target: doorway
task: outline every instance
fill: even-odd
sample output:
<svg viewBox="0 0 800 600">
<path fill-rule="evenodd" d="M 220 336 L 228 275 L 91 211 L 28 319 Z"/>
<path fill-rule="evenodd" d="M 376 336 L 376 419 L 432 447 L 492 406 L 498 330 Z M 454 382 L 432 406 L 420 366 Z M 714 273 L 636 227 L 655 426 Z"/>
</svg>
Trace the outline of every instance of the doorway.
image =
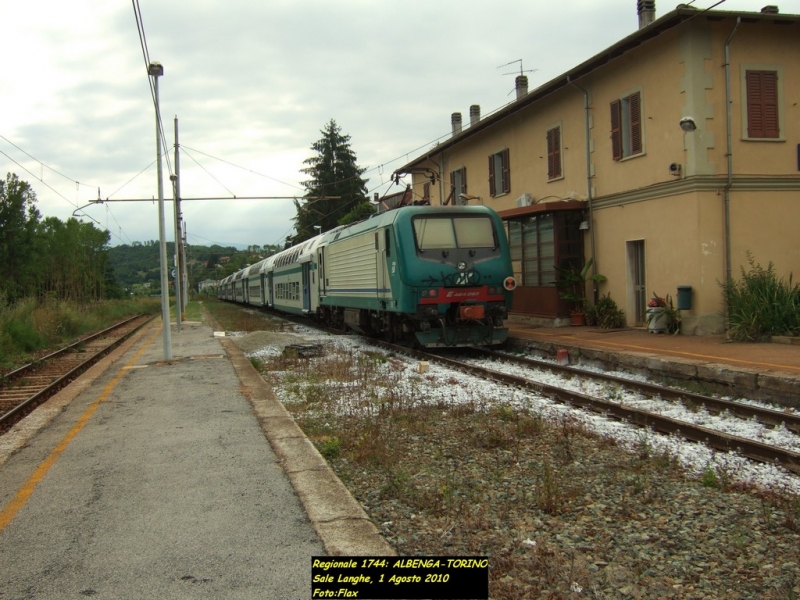
<svg viewBox="0 0 800 600">
<path fill-rule="evenodd" d="M 646 322 L 646 310 L 647 292 L 645 274 L 645 245 L 644 240 L 626 241 L 628 276 L 628 305 L 630 308 L 629 314 L 633 315 L 634 319 L 633 326 L 644 326 Z"/>
</svg>

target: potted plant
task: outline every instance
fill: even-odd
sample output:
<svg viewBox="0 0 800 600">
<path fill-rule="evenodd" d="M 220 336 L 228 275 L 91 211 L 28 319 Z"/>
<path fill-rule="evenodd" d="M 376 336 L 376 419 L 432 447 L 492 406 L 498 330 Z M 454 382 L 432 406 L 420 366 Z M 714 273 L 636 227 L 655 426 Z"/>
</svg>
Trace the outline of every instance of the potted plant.
<svg viewBox="0 0 800 600">
<path fill-rule="evenodd" d="M 680 325 L 680 311 L 674 307 L 671 297 L 667 294 L 664 298 L 654 293 L 652 298 L 648 301 L 647 314 L 647 324 L 649 333 L 678 333 Z"/>
<path fill-rule="evenodd" d="M 566 300 L 572 304 L 571 313 L 571 320 L 573 325 L 585 325 L 585 295 L 586 285 L 588 281 L 603 282 L 607 280 L 605 276 L 598 274 L 589 275 L 589 271 L 593 263 L 593 259 L 591 258 L 579 269 L 573 266 L 567 268 L 555 267 L 560 275 L 559 280 L 555 282 L 556 285 L 565 289 L 559 295 L 562 299 Z"/>
</svg>

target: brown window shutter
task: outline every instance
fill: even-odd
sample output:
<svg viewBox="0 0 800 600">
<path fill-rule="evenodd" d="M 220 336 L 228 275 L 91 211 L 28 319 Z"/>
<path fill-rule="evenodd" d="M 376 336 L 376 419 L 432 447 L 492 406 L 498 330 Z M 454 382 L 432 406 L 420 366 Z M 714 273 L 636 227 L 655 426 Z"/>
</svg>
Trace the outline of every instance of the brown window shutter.
<svg viewBox="0 0 800 600">
<path fill-rule="evenodd" d="M 455 199 L 455 171 L 450 172 L 450 192 L 444 203 L 446 205 L 448 205 L 452 198 L 454 206 L 456 204 Z"/>
<path fill-rule="evenodd" d="M 430 182 L 426 182 L 423 186 L 423 196 L 422 200 L 426 202 L 430 203 L 431 196 L 430 193 L 431 184 Z"/>
<path fill-rule="evenodd" d="M 466 167 L 462 167 L 461 172 L 462 192 L 466 194 L 467 192 L 467 182 Z"/>
<path fill-rule="evenodd" d="M 494 155 L 489 155 L 489 180 L 490 196 L 496 196 L 497 192 L 495 184 L 495 174 L 494 159 Z"/>
<path fill-rule="evenodd" d="M 622 158 L 622 141 L 621 118 L 621 102 L 617 100 L 611 103 L 611 135 L 613 160 L 619 160 Z"/>
<path fill-rule="evenodd" d="M 560 128 L 557 127 L 547 131 L 547 145 L 548 167 L 548 179 L 554 179 L 561 176 L 560 143 Z"/>
<path fill-rule="evenodd" d="M 631 145 L 630 154 L 632 155 L 642 153 L 641 117 L 641 102 L 640 93 L 638 92 L 629 96 L 630 116 Z"/>
<path fill-rule="evenodd" d="M 757 138 L 779 138 L 779 132 L 777 82 L 777 73 L 773 71 L 746 71 L 747 119 L 748 137 Z"/>
<path fill-rule="evenodd" d="M 501 155 L 502 171 L 502 181 L 503 193 L 510 193 L 510 164 L 509 155 L 510 153 L 508 149 L 502 151 Z"/>
</svg>

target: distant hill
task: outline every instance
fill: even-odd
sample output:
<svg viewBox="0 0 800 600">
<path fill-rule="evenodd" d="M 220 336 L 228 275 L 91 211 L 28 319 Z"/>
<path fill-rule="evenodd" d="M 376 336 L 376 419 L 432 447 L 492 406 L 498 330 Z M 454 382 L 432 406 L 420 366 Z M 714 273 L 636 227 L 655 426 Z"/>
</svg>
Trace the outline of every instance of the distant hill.
<svg viewBox="0 0 800 600">
<path fill-rule="evenodd" d="M 240 249 L 237 245 L 221 246 L 216 244 L 211 246 L 191 245 L 187 247 L 187 270 L 190 286 L 196 289 L 196 283 L 207 279 L 218 280 L 278 251 L 279 246 L 251 246 Z M 137 242 L 110 247 L 108 251 L 110 264 L 113 269 L 115 279 L 124 288 L 130 291 L 137 285 L 149 284 L 149 290 L 160 289 L 160 250 L 158 241 L 152 240 L 145 242 Z M 174 242 L 167 242 L 168 269 L 174 269 Z"/>
</svg>

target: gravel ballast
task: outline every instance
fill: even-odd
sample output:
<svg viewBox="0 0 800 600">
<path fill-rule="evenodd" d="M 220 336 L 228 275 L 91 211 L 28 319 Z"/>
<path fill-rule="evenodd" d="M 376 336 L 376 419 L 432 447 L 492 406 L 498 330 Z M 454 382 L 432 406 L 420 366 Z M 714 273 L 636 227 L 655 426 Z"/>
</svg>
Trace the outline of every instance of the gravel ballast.
<svg viewBox="0 0 800 600">
<path fill-rule="evenodd" d="M 263 337 L 245 349 L 264 364 L 265 375 L 305 432 L 400 555 L 490 556 L 490 598 L 687 598 L 705 599 L 800 598 L 800 502 L 796 496 L 760 489 L 719 468 L 689 473 L 673 453 L 663 450 L 654 433 L 640 430 L 633 446 L 592 430 L 570 408 L 556 411 L 541 407 L 536 399 L 509 404 L 511 393 L 498 386 L 466 390 L 461 375 L 434 369 L 427 373 L 412 361 L 346 345 L 343 350 L 327 339 L 325 357 L 304 359 L 284 357 L 280 349 L 292 340 L 271 341 Z"/>
</svg>

